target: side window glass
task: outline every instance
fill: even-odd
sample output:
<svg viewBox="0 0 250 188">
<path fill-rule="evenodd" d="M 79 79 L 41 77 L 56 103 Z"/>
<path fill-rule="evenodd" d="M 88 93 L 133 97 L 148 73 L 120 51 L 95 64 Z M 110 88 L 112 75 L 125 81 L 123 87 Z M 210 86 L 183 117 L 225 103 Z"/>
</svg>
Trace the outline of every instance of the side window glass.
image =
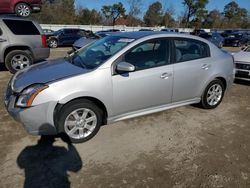
<svg viewBox="0 0 250 188">
<path fill-rule="evenodd" d="M 158 39 L 154 40 L 148 41 L 138 45 L 127 53 L 125 55 L 123 61 L 133 64 L 136 68 L 136 70 L 140 70 L 147 69 L 160 66 L 166 65 L 170 62 L 168 57 L 169 55 L 169 44 L 167 40 L 165 39 Z"/>
<path fill-rule="evenodd" d="M 86 32 L 82 30 L 80 30 L 76 32 L 77 35 L 83 37 L 87 36 L 86 35 Z"/>
<path fill-rule="evenodd" d="M 65 29 L 67 30 L 64 30 L 64 34 L 67 35 L 71 35 L 72 33 L 73 32 L 69 29 Z"/>
<path fill-rule="evenodd" d="M 174 39 L 175 50 L 176 62 L 181 62 L 193 60 L 198 59 L 205 58 L 210 56 L 209 46 L 207 44 L 200 41 L 189 39 Z"/>
<path fill-rule="evenodd" d="M 40 35 L 40 33 L 36 26 L 32 23 L 34 22 L 23 20 L 18 20 L 4 19 L 3 21 L 12 32 L 13 33 L 16 35 Z"/>
<path fill-rule="evenodd" d="M 2 35 L 2 31 L 0 27 L 0 37 Z"/>
</svg>

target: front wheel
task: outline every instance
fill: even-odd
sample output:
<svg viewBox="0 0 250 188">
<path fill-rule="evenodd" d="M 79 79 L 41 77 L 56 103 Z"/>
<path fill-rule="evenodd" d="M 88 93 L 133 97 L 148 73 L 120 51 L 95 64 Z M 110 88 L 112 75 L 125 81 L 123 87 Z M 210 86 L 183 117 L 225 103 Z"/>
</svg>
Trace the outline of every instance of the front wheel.
<svg viewBox="0 0 250 188">
<path fill-rule="evenodd" d="M 58 120 L 59 132 L 67 133 L 66 134 L 69 138 L 71 142 L 75 143 L 79 143 L 84 142 L 90 139 L 96 135 L 99 130 L 102 123 L 102 110 L 91 101 L 83 99 L 81 100 L 77 100 L 69 103 L 64 106 L 61 111 L 59 115 L 59 122 Z"/>
<path fill-rule="evenodd" d="M 200 106 L 205 109 L 213 109 L 217 107 L 221 102 L 224 96 L 225 88 L 225 87 L 222 81 L 218 79 L 215 79 L 207 86 L 203 94 L 201 99 Z"/>
</svg>

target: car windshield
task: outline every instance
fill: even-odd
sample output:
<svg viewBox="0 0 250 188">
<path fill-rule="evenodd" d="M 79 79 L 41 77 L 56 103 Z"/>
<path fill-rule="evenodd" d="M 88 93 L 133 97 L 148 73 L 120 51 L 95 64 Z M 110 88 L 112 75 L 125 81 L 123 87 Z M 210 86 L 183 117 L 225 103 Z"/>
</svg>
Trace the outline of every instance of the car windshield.
<svg viewBox="0 0 250 188">
<path fill-rule="evenodd" d="M 246 52 L 250 52 L 250 46 L 249 46 L 243 50 Z"/>
<path fill-rule="evenodd" d="M 85 47 L 80 49 L 80 50 L 66 58 L 66 59 L 74 65 L 84 68 L 89 69 L 93 69 L 99 66 L 105 62 L 108 59 L 126 46 L 130 43 L 136 39 L 117 36 L 108 36 L 106 37 L 101 39 L 96 41 L 96 42 L 90 44 Z"/>
</svg>

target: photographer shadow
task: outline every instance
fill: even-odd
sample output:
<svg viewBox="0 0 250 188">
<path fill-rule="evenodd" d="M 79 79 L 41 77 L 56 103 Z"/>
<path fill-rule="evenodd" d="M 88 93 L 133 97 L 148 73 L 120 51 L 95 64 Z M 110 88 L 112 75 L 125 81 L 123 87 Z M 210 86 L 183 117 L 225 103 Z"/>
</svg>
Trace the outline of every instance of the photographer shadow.
<svg viewBox="0 0 250 188">
<path fill-rule="evenodd" d="M 69 188 L 70 184 L 68 172 L 78 172 L 82 167 L 82 161 L 75 147 L 69 142 L 67 142 L 68 146 L 69 147 L 55 146 L 52 144 L 56 141 L 54 136 L 41 136 L 41 137 L 37 144 L 32 146 L 28 146 L 22 150 L 17 159 L 17 164 L 19 168 L 24 169 L 25 173 L 25 177 L 24 188 L 35 188 L 33 187 L 40 188 Z"/>
</svg>

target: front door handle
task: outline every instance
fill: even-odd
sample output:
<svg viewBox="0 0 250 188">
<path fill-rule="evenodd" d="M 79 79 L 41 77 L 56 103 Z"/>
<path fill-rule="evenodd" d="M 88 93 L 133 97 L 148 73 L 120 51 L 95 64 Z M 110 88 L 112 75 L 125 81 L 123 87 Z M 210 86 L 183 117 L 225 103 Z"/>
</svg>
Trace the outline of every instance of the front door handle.
<svg viewBox="0 0 250 188">
<path fill-rule="evenodd" d="M 202 69 L 207 70 L 212 66 L 208 64 L 204 64 L 203 66 L 202 64 Z"/>
<path fill-rule="evenodd" d="M 165 79 L 167 79 L 172 76 L 172 73 L 168 73 L 167 72 L 163 73 L 160 77 L 160 78 Z"/>
<path fill-rule="evenodd" d="M 8 40 L 1 38 L 0 37 L 0 42 L 6 42 Z"/>
</svg>

